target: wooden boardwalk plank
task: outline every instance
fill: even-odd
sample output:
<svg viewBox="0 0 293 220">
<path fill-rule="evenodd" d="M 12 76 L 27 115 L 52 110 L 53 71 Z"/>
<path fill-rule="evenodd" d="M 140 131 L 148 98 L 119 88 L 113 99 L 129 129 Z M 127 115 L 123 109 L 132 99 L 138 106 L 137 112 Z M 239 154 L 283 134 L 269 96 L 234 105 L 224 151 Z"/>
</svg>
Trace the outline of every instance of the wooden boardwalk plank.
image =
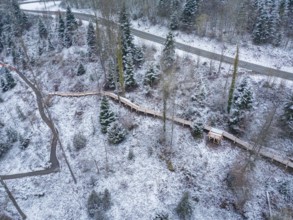
<svg viewBox="0 0 293 220">
<path fill-rule="evenodd" d="M 78 97 L 96 95 L 104 95 L 122 103 L 130 108 L 142 113 L 163 119 L 163 114 L 147 108 L 137 105 L 133 103 L 129 100 L 124 97 L 119 96 L 111 92 L 105 91 L 90 91 L 88 92 L 80 92 L 82 93 L 75 92 L 71 93 L 65 92 L 56 92 L 47 94 L 50 96 L 73 97 Z M 270 151 L 268 148 L 262 148 L 259 152 L 260 156 L 267 158 L 284 165 L 286 167 L 293 169 L 293 161 L 287 157 L 280 155 L 279 153 Z M 223 131 L 223 136 L 233 142 L 237 144 L 244 149 L 250 151 L 255 151 L 254 146 L 242 140 L 227 132 Z M 176 117 L 166 116 L 167 119 L 179 124 L 190 127 L 192 126 L 192 122 L 187 120 Z M 215 128 L 208 125 L 204 125 L 204 130 L 209 131 Z"/>
</svg>

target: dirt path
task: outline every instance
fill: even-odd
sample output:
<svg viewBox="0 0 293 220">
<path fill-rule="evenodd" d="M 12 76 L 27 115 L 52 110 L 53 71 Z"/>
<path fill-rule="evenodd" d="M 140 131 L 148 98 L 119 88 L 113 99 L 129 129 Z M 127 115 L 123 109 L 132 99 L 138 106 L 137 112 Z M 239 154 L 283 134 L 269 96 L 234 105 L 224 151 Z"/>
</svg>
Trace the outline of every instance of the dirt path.
<svg viewBox="0 0 293 220">
<path fill-rule="evenodd" d="M 56 151 L 58 140 L 58 132 L 53 122 L 50 117 L 45 113 L 46 109 L 43 103 L 43 98 L 41 93 L 38 89 L 31 81 L 26 78 L 26 76 L 15 68 L 9 65 L 0 62 L 0 66 L 1 65 L 18 74 L 18 75 L 34 92 L 36 96 L 37 105 L 39 110 L 40 115 L 42 119 L 50 129 L 52 133 L 52 137 L 50 155 L 49 162 L 51 166 L 47 169 L 29 172 L 15 174 L 7 175 L 0 175 L 0 178 L 3 180 L 14 179 L 26 177 L 37 176 L 51 174 L 51 173 L 59 171 L 60 167 L 59 162 L 56 155 Z"/>
</svg>

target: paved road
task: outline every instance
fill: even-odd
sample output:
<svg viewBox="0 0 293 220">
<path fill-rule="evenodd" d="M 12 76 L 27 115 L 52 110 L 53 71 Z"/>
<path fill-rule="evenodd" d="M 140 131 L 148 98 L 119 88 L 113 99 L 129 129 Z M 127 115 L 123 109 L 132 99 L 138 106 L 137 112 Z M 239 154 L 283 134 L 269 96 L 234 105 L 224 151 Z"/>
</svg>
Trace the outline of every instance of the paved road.
<svg viewBox="0 0 293 220">
<path fill-rule="evenodd" d="M 34 92 L 36 96 L 37 103 L 40 114 L 42 119 L 47 125 L 50 129 L 52 133 L 52 139 L 51 144 L 50 157 L 49 161 L 51 165 L 49 168 L 42 170 L 34 171 L 30 172 L 22 173 L 7 175 L 0 175 L 0 178 L 3 180 L 20 178 L 34 176 L 46 175 L 55 172 L 59 171 L 59 162 L 56 155 L 56 151 L 58 139 L 58 132 L 54 125 L 53 121 L 50 118 L 45 112 L 46 110 L 45 106 L 43 104 L 43 98 L 41 93 L 37 87 L 30 81 L 28 80 L 24 74 L 11 66 L 1 63 L 0 64 L 1 66 L 5 66 L 6 67 L 12 71 L 15 71 L 19 76 Z"/>
<path fill-rule="evenodd" d="M 263 66 L 258 64 L 256 64 L 241 60 L 239 60 L 239 67 L 251 70 L 256 74 L 271 76 L 293 81 L 293 73 L 272 68 Z M 221 60 L 226 63 L 233 64 L 235 58 L 233 58 L 205 50 L 190 46 L 186 44 L 176 42 L 176 48 L 183 51 L 204 57 L 214 60 L 220 61 Z M 160 37 L 155 35 L 132 28 L 131 30 L 134 35 L 140 38 L 144 39 L 161 44 L 164 44 L 166 38 Z M 74 13 L 77 18 L 84 20 L 89 20 L 94 19 L 95 16 L 82 13 Z M 27 10 L 23 11 L 36 13 L 39 14 L 56 15 L 59 13 L 56 11 L 49 11 Z M 101 18 L 100 18 L 100 22 L 103 24 L 110 22 Z M 118 25 L 112 22 L 112 24 L 117 26 Z M 60 12 L 63 14 L 66 12 Z"/>
</svg>

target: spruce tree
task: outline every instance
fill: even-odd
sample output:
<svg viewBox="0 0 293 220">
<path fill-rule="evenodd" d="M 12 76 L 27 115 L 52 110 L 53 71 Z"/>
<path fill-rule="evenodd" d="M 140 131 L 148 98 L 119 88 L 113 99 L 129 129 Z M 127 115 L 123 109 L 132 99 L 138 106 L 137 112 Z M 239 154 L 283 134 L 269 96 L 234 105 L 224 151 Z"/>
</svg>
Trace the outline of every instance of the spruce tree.
<svg viewBox="0 0 293 220">
<path fill-rule="evenodd" d="M 14 65 L 18 65 L 20 62 L 20 56 L 19 49 L 15 47 L 14 47 L 11 49 L 12 61 Z"/>
<path fill-rule="evenodd" d="M 293 131 L 293 95 L 291 95 L 291 96 L 286 102 L 284 108 L 284 118 L 286 122 Z"/>
<path fill-rule="evenodd" d="M 111 199 L 111 195 L 108 189 L 105 189 L 103 197 L 103 210 L 106 211 L 110 209 L 112 205 Z"/>
<path fill-rule="evenodd" d="M 158 9 L 158 15 L 162 17 L 166 17 L 170 15 L 171 5 L 172 1 L 170 0 L 159 0 Z"/>
<path fill-rule="evenodd" d="M 16 86 L 16 83 L 12 75 L 8 69 L 6 68 L 5 67 L 1 78 L 1 84 L 2 92 L 8 92 L 6 91 L 10 90 Z M 4 77 L 3 75 L 4 73 Z"/>
<path fill-rule="evenodd" d="M 64 39 L 64 45 L 66 48 L 70 48 L 71 47 L 73 43 L 72 40 L 73 42 L 72 36 L 72 32 L 67 29 L 65 30 Z"/>
<path fill-rule="evenodd" d="M 125 81 L 125 87 L 128 91 L 129 90 L 133 88 L 137 85 L 135 80 L 134 77 L 134 68 L 132 54 L 130 53 L 128 53 L 125 58 L 124 61 L 125 62 L 124 65 L 125 69 L 124 73 Z"/>
<path fill-rule="evenodd" d="M 201 136 L 202 132 L 203 133 L 204 128 L 204 124 L 201 118 L 196 118 L 198 119 L 194 120 L 191 128 L 192 134 L 194 137 L 198 137 Z"/>
<path fill-rule="evenodd" d="M 175 60 L 175 45 L 174 38 L 172 32 L 168 32 L 170 33 L 168 34 L 165 42 L 165 46 L 163 50 L 162 59 L 163 70 L 164 68 L 165 70 L 171 67 L 173 64 Z"/>
<path fill-rule="evenodd" d="M 3 42 L 1 36 L 0 38 L 0 54 L 3 52 L 4 48 Z"/>
<path fill-rule="evenodd" d="M 176 212 L 180 218 L 180 219 L 184 220 L 188 220 L 191 219 L 192 213 L 192 207 L 190 203 L 190 197 L 188 192 L 185 192 L 179 203 L 176 208 Z"/>
<path fill-rule="evenodd" d="M 96 39 L 95 30 L 92 22 L 90 22 L 88 26 L 87 34 L 87 38 L 88 52 L 90 57 L 95 54 L 96 54 L 97 50 L 97 43 Z"/>
<path fill-rule="evenodd" d="M 126 10 L 124 5 L 120 14 L 120 18 L 119 23 L 120 21 L 121 40 L 122 48 L 123 60 L 123 64 L 126 64 L 126 60 L 125 60 L 129 53 L 130 53 L 133 60 L 132 63 L 137 66 L 138 66 L 139 68 L 143 61 L 143 54 L 142 49 L 134 45 L 133 41 L 133 37 L 131 33 L 131 26 L 128 13 L 127 14 Z M 124 65 L 124 69 L 125 71 L 125 67 Z"/>
<path fill-rule="evenodd" d="M 99 210 L 100 209 L 99 204 L 101 204 L 101 200 L 102 200 L 100 196 L 96 193 L 97 192 L 93 190 L 90 195 L 88 199 L 87 205 L 88 213 L 90 217 L 94 217 Z"/>
<path fill-rule="evenodd" d="M 125 138 L 126 134 L 126 130 L 123 127 L 119 122 L 115 121 L 109 126 L 107 130 L 108 138 L 109 143 L 114 144 L 118 144 L 122 142 Z"/>
<path fill-rule="evenodd" d="M 111 123 L 115 121 L 116 119 L 114 114 L 110 109 L 109 103 L 106 97 L 104 96 L 102 99 L 100 109 L 100 119 L 101 129 L 102 133 L 107 133 L 107 130 Z"/>
<path fill-rule="evenodd" d="M 55 48 L 51 40 L 50 39 L 49 37 L 48 40 L 48 45 L 47 43 L 48 47 L 48 48 L 49 53 L 50 51 L 54 51 L 55 49 Z"/>
<path fill-rule="evenodd" d="M 117 71 L 113 62 L 110 62 L 109 65 L 108 72 L 106 76 L 106 81 L 104 87 L 104 89 L 108 89 L 113 90 L 116 88 L 116 84 L 118 81 L 119 83 L 119 77 Z M 116 79 L 116 82 L 115 81 Z"/>
<path fill-rule="evenodd" d="M 147 85 L 151 86 L 151 87 L 157 83 L 159 79 L 159 77 L 157 71 L 153 65 L 151 65 L 147 71 L 144 78 L 144 84 Z"/>
<path fill-rule="evenodd" d="M 77 72 L 77 76 L 80 76 L 85 74 L 86 72 L 86 71 L 82 63 L 80 64 L 79 64 Z"/>
<path fill-rule="evenodd" d="M 48 32 L 44 24 L 40 18 L 38 24 L 38 29 L 39 37 L 42 39 L 47 39 L 48 35 Z"/>
<path fill-rule="evenodd" d="M 268 21 L 269 19 L 266 8 L 263 3 L 263 5 L 258 9 L 258 15 L 256 19 L 252 35 L 253 42 L 258 45 L 268 43 L 270 37 L 269 36 L 269 30 Z"/>
<path fill-rule="evenodd" d="M 137 46 L 134 46 L 133 55 L 133 62 L 136 67 L 141 68 L 141 66 L 144 60 L 144 56 L 143 52 L 141 48 Z"/>
<path fill-rule="evenodd" d="M 70 7 L 68 6 L 67 5 L 66 16 L 66 29 L 71 32 L 77 29 L 78 25 L 78 24 L 73 13 L 72 12 Z"/>
<path fill-rule="evenodd" d="M 11 20 L 14 21 L 14 33 L 17 37 L 21 36 L 24 30 L 24 27 L 22 26 L 23 22 L 23 12 L 21 11 L 17 0 L 13 0 L 11 3 L 12 7 L 12 11 L 14 19 Z"/>
<path fill-rule="evenodd" d="M 183 29 L 186 30 L 190 30 L 195 23 L 195 19 L 198 12 L 199 3 L 197 2 L 200 0 L 187 0 L 182 13 L 181 18 L 181 24 Z"/>
<path fill-rule="evenodd" d="M 31 25 L 27 16 L 25 13 L 22 13 L 22 20 L 21 24 L 23 29 L 28 30 L 29 29 Z"/>
<path fill-rule="evenodd" d="M 179 21 L 177 11 L 174 11 L 171 16 L 170 25 L 170 29 L 173 30 L 177 30 L 179 26 Z"/>
<path fill-rule="evenodd" d="M 252 106 L 253 101 L 253 97 L 252 90 L 248 84 L 247 78 L 244 78 L 241 82 L 239 86 L 237 88 L 234 97 L 233 104 L 235 108 L 242 110 L 247 110 L 251 108 Z"/>
</svg>

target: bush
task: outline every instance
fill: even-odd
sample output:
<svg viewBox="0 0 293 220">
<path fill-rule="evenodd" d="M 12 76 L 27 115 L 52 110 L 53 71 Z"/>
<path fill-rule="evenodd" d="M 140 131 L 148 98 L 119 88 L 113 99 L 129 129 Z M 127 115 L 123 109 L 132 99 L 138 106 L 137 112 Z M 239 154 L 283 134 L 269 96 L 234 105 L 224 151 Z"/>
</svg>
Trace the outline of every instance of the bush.
<svg viewBox="0 0 293 220">
<path fill-rule="evenodd" d="M 176 213 L 178 214 L 179 218 L 184 220 L 191 219 L 192 213 L 192 208 L 189 199 L 189 193 L 187 192 L 186 191 L 183 195 L 183 196 L 176 208 Z"/>
<path fill-rule="evenodd" d="M 86 71 L 83 65 L 81 63 L 78 67 L 77 74 L 77 76 L 80 76 L 85 74 L 86 72 Z"/>
<path fill-rule="evenodd" d="M 25 138 L 21 135 L 20 134 L 19 139 L 21 149 L 25 149 L 29 146 L 30 142 L 30 139 L 29 138 Z"/>
<path fill-rule="evenodd" d="M 164 214 L 158 214 L 152 219 L 155 220 L 169 220 L 169 218 L 168 214 L 162 213 Z"/>
<path fill-rule="evenodd" d="M 75 134 L 73 140 L 73 145 L 76 150 L 79 150 L 85 147 L 86 147 L 86 145 L 87 141 L 85 136 L 83 134 L 79 133 L 80 134 Z"/>
<path fill-rule="evenodd" d="M 10 143 L 0 143 L 0 157 L 4 155 L 12 146 Z"/>
<path fill-rule="evenodd" d="M 27 118 L 26 117 L 22 111 L 20 107 L 21 106 L 16 106 L 16 109 L 18 117 L 21 121 L 23 121 Z"/>
<path fill-rule="evenodd" d="M 117 144 L 121 143 L 124 140 L 126 135 L 126 131 L 125 130 L 121 124 L 117 122 L 113 122 L 107 130 L 108 136 L 108 141 L 113 144 Z"/>
<path fill-rule="evenodd" d="M 16 130 L 12 128 L 8 128 L 7 130 L 6 128 L 6 133 L 8 142 L 13 143 L 15 143 L 18 139 L 18 134 Z"/>
<path fill-rule="evenodd" d="M 134 158 L 134 154 L 132 149 L 130 149 L 128 155 L 128 160 L 133 160 Z"/>
<path fill-rule="evenodd" d="M 4 214 L 0 213 L 0 220 L 12 220 L 12 218 Z"/>
<path fill-rule="evenodd" d="M 105 219 L 105 212 L 109 210 L 110 209 L 112 205 L 110 192 L 106 188 L 103 194 L 101 193 L 98 194 L 97 192 L 93 190 L 88 199 L 87 207 L 88 209 L 88 213 L 90 217 L 94 217 L 97 219 Z"/>
</svg>

